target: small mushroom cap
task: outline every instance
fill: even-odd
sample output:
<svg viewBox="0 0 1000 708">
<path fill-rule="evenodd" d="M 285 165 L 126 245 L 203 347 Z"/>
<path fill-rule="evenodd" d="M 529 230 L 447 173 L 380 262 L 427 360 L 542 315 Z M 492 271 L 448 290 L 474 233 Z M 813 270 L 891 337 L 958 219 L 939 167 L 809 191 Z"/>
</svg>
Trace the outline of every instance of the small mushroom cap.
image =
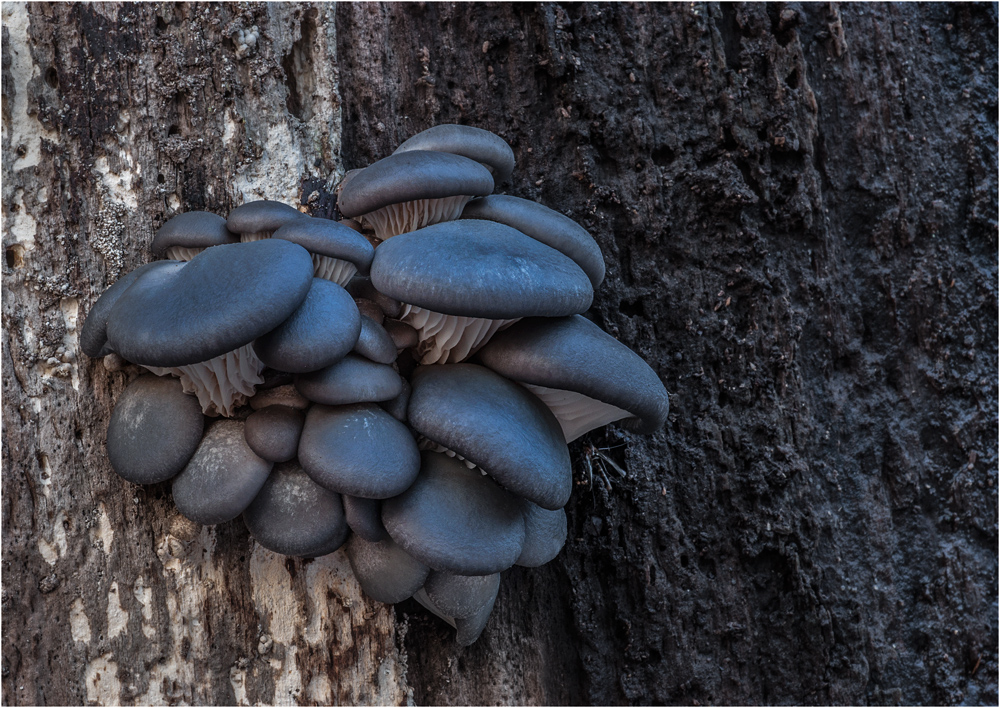
<svg viewBox="0 0 1000 708">
<path fill-rule="evenodd" d="M 523 320 L 495 336 L 477 355 L 484 365 L 508 378 L 529 384 L 576 392 L 630 412 L 635 417 L 630 423 L 638 433 L 649 433 L 662 428 L 669 412 L 669 397 L 659 377 L 637 354 L 581 315 L 564 318 L 535 318 Z"/>
<path fill-rule="evenodd" d="M 590 233 L 570 218 L 541 204 L 529 200 L 507 195 L 490 195 L 468 202 L 462 214 L 462 219 L 475 219 L 495 221 L 514 228 L 531 237 L 561 252 L 575 261 L 588 276 L 595 290 L 605 277 L 605 263 L 600 248 Z"/>
<path fill-rule="evenodd" d="M 523 498 L 521 504 L 525 520 L 526 534 L 523 550 L 515 565 L 527 567 L 535 567 L 540 566 L 554 559 L 565 544 L 567 536 L 567 517 L 564 509 L 551 510 L 545 509 Z"/>
<path fill-rule="evenodd" d="M 296 463 L 283 463 L 276 466 L 257 496 L 243 514 L 247 528 L 258 543 L 268 549 L 284 555 L 313 557 L 332 546 L 328 553 L 342 545 L 349 535 L 340 495 L 320 487 Z"/>
<path fill-rule="evenodd" d="M 402 493 L 412 484 L 420 469 L 419 449 L 407 427 L 373 403 L 334 407 L 315 405 L 307 413 L 298 451 L 299 461 L 312 479 L 325 488 L 348 495 L 376 499 L 388 498 Z"/>
<path fill-rule="evenodd" d="M 246 419 L 244 432 L 247 443 L 258 456 L 271 462 L 288 462 L 296 456 L 300 437 L 306 416 L 299 410 L 288 406 L 272 405 L 255 412 Z"/>
<path fill-rule="evenodd" d="M 178 246 L 186 248 L 205 248 L 220 245 L 239 242 L 239 236 L 226 229 L 226 219 L 213 213 L 202 211 L 192 211 L 180 214 L 165 222 L 156 233 L 151 245 L 151 250 L 154 255 L 161 256 L 165 250 L 172 246 Z"/>
<path fill-rule="evenodd" d="M 350 227 L 328 219 L 312 218 L 292 219 L 274 232 L 271 238 L 287 240 L 306 248 L 310 253 L 348 261 L 354 264 L 359 271 L 366 272 L 370 266 L 374 253 L 374 248 L 364 237 Z"/>
<path fill-rule="evenodd" d="M 131 382 L 118 399 L 110 420 L 107 435 L 107 451 L 112 467 L 125 480 L 138 484 L 152 484 L 168 480 L 178 474 L 192 457 L 201 439 L 204 427 L 204 418 L 197 398 L 183 393 L 180 381 L 176 378 L 144 375 Z"/>
<path fill-rule="evenodd" d="M 387 331 L 372 319 L 366 316 L 362 315 L 360 319 L 361 323 L 360 334 L 354 347 L 355 352 L 374 362 L 385 364 L 392 364 L 397 358 L 397 347 Z"/>
<path fill-rule="evenodd" d="M 280 202 L 268 200 L 259 200 L 246 203 L 230 212 L 227 222 L 227 228 L 232 232 L 241 234 L 248 233 L 274 232 L 286 224 L 296 220 L 310 218 L 293 207 Z"/>
<path fill-rule="evenodd" d="M 256 497 L 272 469 L 272 464 L 256 455 L 246 442 L 244 434 L 244 422 L 223 418 L 209 427 L 193 456 L 181 473 L 174 478 L 172 488 L 174 501 L 179 511 L 190 520 L 207 525 L 223 523 L 239 516 Z"/>
<path fill-rule="evenodd" d="M 559 509 L 567 503 L 572 489 L 572 470 L 569 454 L 559 423 L 549 409 L 536 397 L 521 386 L 481 366 L 469 363 L 417 367 L 411 379 L 412 392 L 408 412 L 410 425 L 419 433 L 461 455 L 484 470 L 506 489 L 548 509 Z"/>
<path fill-rule="evenodd" d="M 186 264 L 182 262 L 170 261 L 159 261 L 143 265 L 122 276 L 103 292 L 91 308 L 83 324 L 80 334 L 80 344 L 83 352 L 93 358 L 103 357 L 112 352 L 107 340 L 107 323 L 110 312 L 121 296 L 137 279 L 150 272 L 165 269 L 172 272 L 183 268 Z"/>
<path fill-rule="evenodd" d="M 496 594 L 490 601 L 474 615 L 468 618 L 456 618 L 456 642 L 461 646 L 470 646 L 480 637 L 486 626 L 495 604 L 496 598 Z"/>
<path fill-rule="evenodd" d="M 461 462 L 437 452 L 426 451 L 421 454 L 421 471 L 413 485 L 401 495 L 384 501 L 382 505 L 383 522 L 392 539 L 410 555 L 434 569 L 465 575 L 486 575 L 499 572 L 510 567 L 521 553 L 524 537 L 524 522 L 516 498 L 502 489 L 488 477 L 468 468 Z"/>
<path fill-rule="evenodd" d="M 342 495 L 346 520 L 348 525 L 354 533 L 371 542 L 377 542 L 389 538 L 381 519 L 381 502 L 376 499 L 369 499 L 347 495 Z"/>
<path fill-rule="evenodd" d="M 348 541 L 346 551 L 355 576 L 366 595 L 379 602 L 392 603 L 403 602 L 422 587 L 431 569 L 409 555 L 389 538 L 373 542 L 355 534 Z"/>
<path fill-rule="evenodd" d="M 353 299 L 344 288 L 330 281 L 314 277 L 306 298 L 290 316 L 276 328 L 257 339 L 253 346 L 256 354 L 268 367 L 293 373 L 303 373 L 320 370 L 339 361 L 355 346 L 361 331 L 361 318 Z"/>
<path fill-rule="evenodd" d="M 562 253 L 505 225 L 490 221 L 469 219 L 440 223 L 393 237 L 378 247 L 371 269 L 371 279 L 375 288 L 393 298 L 442 314 L 495 319 L 508 319 L 535 315 L 551 317 L 585 312 L 594 298 L 591 282 L 579 266 Z"/>
<path fill-rule="evenodd" d="M 447 152 L 410 151 L 391 155 L 370 165 L 346 180 L 338 200 L 338 207 L 344 216 L 357 217 L 389 205 L 423 199 L 434 199 L 461 195 L 482 196 L 493 192 L 494 180 L 488 169 L 474 160 Z"/>
<path fill-rule="evenodd" d="M 300 375 L 295 378 L 295 387 L 308 399 L 315 402 L 330 405 L 341 405 L 392 400 L 403 391 L 402 381 L 398 373 L 390 366 L 369 361 L 365 358 L 355 354 L 348 354 L 339 362 L 319 371 Z"/>
<path fill-rule="evenodd" d="M 437 151 L 458 154 L 491 167 L 496 184 L 505 181 L 513 172 L 515 161 L 513 150 L 502 138 L 492 132 L 475 127 L 453 124 L 443 124 L 435 126 L 413 136 L 404 142 L 395 150 L 394 154 L 415 150 Z"/>
<path fill-rule="evenodd" d="M 306 297 L 313 279 L 313 262 L 304 248 L 288 242 L 269 239 L 259 242 L 224 245 L 207 249 L 178 269 L 164 268 L 150 271 L 135 281 L 115 304 L 108 316 L 107 334 L 110 347 L 124 358 L 135 363 L 160 367 L 177 367 L 206 361 L 216 356 L 235 350 L 274 329 L 288 318 Z"/>
<path fill-rule="evenodd" d="M 457 620 L 471 617 L 488 604 L 492 603 L 498 593 L 500 582 L 500 573 L 482 576 L 466 576 L 437 571 L 432 571 L 428 576 L 423 588 L 431 602 L 443 613 Z"/>
</svg>

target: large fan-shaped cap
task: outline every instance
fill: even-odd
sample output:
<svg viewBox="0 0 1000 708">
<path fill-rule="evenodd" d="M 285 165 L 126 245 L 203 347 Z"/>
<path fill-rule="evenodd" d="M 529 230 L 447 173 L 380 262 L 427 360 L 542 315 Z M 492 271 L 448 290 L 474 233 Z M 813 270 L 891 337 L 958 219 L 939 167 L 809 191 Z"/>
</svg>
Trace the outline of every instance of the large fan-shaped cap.
<svg viewBox="0 0 1000 708">
<path fill-rule="evenodd" d="M 353 496 L 377 499 L 392 497 L 404 492 L 416 478 L 420 465 L 419 452 L 411 434 L 405 425 L 373 403 L 335 407 L 316 405 L 309 409 L 299 444 L 298 457 L 304 469 L 317 483 L 328 489 Z"/>
<path fill-rule="evenodd" d="M 117 301 L 108 316 L 107 335 L 110 346 L 125 359 L 140 364 L 161 367 L 177 367 L 204 361 L 239 348 L 280 325 L 305 299 L 313 279 L 313 266 L 307 250 L 289 242 L 270 240 L 259 242 L 224 245 L 207 249 L 179 269 L 164 268 L 150 271 L 135 281 Z"/>
<path fill-rule="evenodd" d="M 563 318 L 535 318 L 523 320 L 495 336 L 477 355 L 483 364 L 506 377 L 529 385 L 572 392 L 620 410 L 612 420 L 628 417 L 624 424 L 642 433 L 653 432 L 664 425 L 669 411 L 669 397 L 659 377 L 638 355 L 582 316 Z M 611 421 L 590 417 L 586 407 L 569 410 L 568 416 L 556 411 L 569 442 L 588 430 Z"/>
<path fill-rule="evenodd" d="M 499 572 L 510 567 L 521 553 L 524 539 L 524 522 L 516 498 L 502 489 L 488 477 L 441 453 L 426 451 L 421 454 L 421 472 L 412 486 L 401 495 L 383 502 L 383 522 L 392 539 L 410 555 L 434 569 L 465 575 L 486 575 Z"/>
<path fill-rule="evenodd" d="M 253 346 L 256 354 L 266 365 L 278 370 L 293 373 L 304 373 L 318 370 L 331 365 L 343 358 L 357 343 L 361 329 L 361 318 L 353 299 L 345 289 L 334 283 L 321 278 L 313 278 L 311 287 L 301 305 L 278 327 L 257 339 Z"/>
<path fill-rule="evenodd" d="M 589 309 L 593 296 L 593 288 L 586 274 L 571 259 L 554 249 L 510 227 L 490 221 L 468 219 L 442 223 L 397 236 L 379 246 L 372 265 L 371 280 L 375 287 L 392 298 L 443 314 L 495 319 L 514 318 L 537 315 L 550 317 L 580 313 Z"/>
<path fill-rule="evenodd" d="M 568 501 L 572 488 L 572 470 L 568 451 L 558 422 L 546 406 L 521 386 L 484 368 L 470 363 L 418 367 L 411 378 L 412 391 L 408 410 L 409 422 L 416 431 L 478 465 L 508 490 L 526 498 L 547 509 L 561 508 Z"/>
<path fill-rule="evenodd" d="M 568 256 L 584 270 L 595 288 L 604 280 L 605 264 L 600 248 L 589 232 L 570 218 L 539 203 L 509 195 L 490 195 L 468 202 L 462 214 L 462 219 L 477 219 L 495 221 L 512 227 Z"/>
<path fill-rule="evenodd" d="M 395 150 L 394 154 L 417 150 L 437 151 L 458 154 L 484 164 L 491 169 L 496 184 L 502 182 L 510 176 L 514 168 L 515 160 L 513 150 L 503 139 L 490 131 L 474 127 L 454 124 L 441 124 L 423 131 L 406 140 Z"/>
<path fill-rule="evenodd" d="M 374 247 L 354 229 L 332 220 L 316 218 L 293 219 L 272 233 L 272 238 L 287 240 L 306 248 L 310 253 L 348 261 L 354 264 L 358 271 L 366 272 L 374 255 Z"/>
<path fill-rule="evenodd" d="M 119 475 L 128 481 L 139 484 L 152 484 L 170 479 L 181 471 L 194 453 L 202 437 L 204 420 L 197 398 L 184 393 L 179 379 L 144 375 L 131 382 L 116 402 L 109 424 L 107 435 L 107 452 L 112 466 Z"/>
<path fill-rule="evenodd" d="M 243 421 L 224 419 L 213 424 L 206 432 L 193 456 L 184 469 L 173 481 L 172 488 L 174 501 L 179 511 L 186 517 L 198 523 L 209 525 L 223 523 L 236 517 L 247 508 L 259 492 L 272 468 L 272 464 L 256 455 L 245 441 Z"/>
<path fill-rule="evenodd" d="M 346 541 L 349 533 L 340 495 L 320 487 L 295 462 L 277 464 L 253 502 L 244 513 L 243 518 L 252 536 L 265 548 L 284 555 L 311 557 L 332 552 Z"/>
<path fill-rule="evenodd" d="M 483 196 L 493 191 L 494 181 L 489 171 L 475 160 L 445 152 L 411 151 L 392 155 L 376 162 L 353 175 L 345 184 L 338 199 L 338 207 L 344 216 L 357 217 L 389 205 L 424 199 L 435 199 L 460 195 Z"/>
</svg>

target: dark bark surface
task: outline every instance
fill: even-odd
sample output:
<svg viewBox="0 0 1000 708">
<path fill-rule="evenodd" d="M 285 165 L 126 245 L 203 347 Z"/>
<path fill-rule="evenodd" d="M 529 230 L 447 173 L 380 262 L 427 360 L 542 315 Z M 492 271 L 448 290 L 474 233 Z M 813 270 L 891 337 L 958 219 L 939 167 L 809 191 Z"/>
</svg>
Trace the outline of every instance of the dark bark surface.
<svg viewBox="0 0 1000 708">
<path fill-rule="evenodd" d="M 8 35 L 19 27 L 4 7 L 4 250 L 3 698 L 6 704 L 102 702 L 391 702 L 444 703 L 995 704 L 997 700 L 997 13 L 995 5 L 439 5 L 30 6 L 26 40 L 34 67 L 25 80 Z M 568 508 L 571 538 L 549 566 L 506 573 L 493 617 L 479 643 L 461 650 L 447 627 L 410 601 L 392 609 L 363 599 L 339 560 L 285 562 L 257 549 L 239 522 L 201 531 L 176 522 L 167 486 L 138 489 L 114 477 L 103 452 L 104 427 L 130 370 L 110 372 L 79 354 L 74 327 L 118 272 L 146 261 L 152 232 L 174 212 L 205 208 L 222 213 L 255 195 L 292 200 L 304 179 L 303 201 L 328 213 L 335 175 L 385 156 L 414 132 L 449 121 L 495 130 L 513 146 L 518 168 L 497 191 L 540 201 L 585 225 L 603 248 L 609 271 L 591 310 L 596 322 L 639 353 L 660 375 L 672 397 L 670 422 L 654 436 L 635 436 L 612 425 L 572 445 L 577 486 Z M 257 48 L 241 53 L 233 37 L 256 24 Z M 628 473 L 624 478 L 606 463 L 606 485 L 595 447 Z"/>
</svg>

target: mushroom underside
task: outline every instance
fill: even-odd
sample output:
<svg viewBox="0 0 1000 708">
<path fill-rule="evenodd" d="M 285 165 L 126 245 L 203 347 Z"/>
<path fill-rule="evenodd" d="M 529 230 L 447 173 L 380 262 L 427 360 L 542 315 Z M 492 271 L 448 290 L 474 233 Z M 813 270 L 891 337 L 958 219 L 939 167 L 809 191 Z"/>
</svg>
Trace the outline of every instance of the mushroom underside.
<svg viewBox="0 0 1000 708">
<path fill-rule="evenodd" d="M 447 447 L 430 439 L 423 435 L 419 435 L 417 441 L 418 449 L 422 451 L 430 450 L 430 451 L 442 453 L 463 462 L 468 469 L 477 469 L 486 476 L 487 472 L 474 463 Z"/>
<path fill-rule="evenodd" d="M 191 260 L 200 253 L 205 250 L 205 247 L 189 247 L 174 245 L 165 249 L 164 256 L 166 259 L 185 262 Z"/>
<path fill-rule="evenodd" d="M 427 199 L 421 199 L 389 205 L 360 216 L 359 219 L 363 225 L 371 227 L 379 239 L 383 241 L 394 236 L 416 230 L 436 223 L 458 219 L 467 203 L 474 197 L 470 195 L 455 195 L 455 196 Z"/>
<path fill-rule="evenodd" d="M 267 239 L 272 237 L 273 231 L 260 231 L 262 232 L 241 233 L 240 238 L 242 243 L 252 242 Z"/>
<path fill-rule="evenodd" d="M 326 279 L 344 287 L 358 271 L 357 266 L 353 263 L 343 259 L 313 253 L 311 254 L 314 266 L 314 273 L 315 277 Z"/>
<path fill-rule="evenodd" d="M 493 319 L 448 315 L 432 311 L 409 304 L 404 304 L 401 320 L 417 330 L 418 342 L 415 348 L 415 354 L 421 364 L 440 364 L 461 362 L 483 347 L 495 333 L 517 322 L 519 318 L 511 319 Z"/>
<path fill-rule="evenodd" d="M 420 604 L 453 627 L 457 629 L 456 618 L 447 615 L 432 602 L 423 587 L 411 596 Z"/>
<path fill-rule="evenodd" d="M 587 432 L 601 426 L 632 416 L 630 412 L 579 393 L 519 382 L 544 402 L 556 417 L 563 431 L 567 443 L 572 442 Z"/>
<path fill-rule="evenodd" d="M 245 403 L 248 397 L 254 394 L 256 386 L 264 382 L 262 373 L 265 366 L 255 354 L 251 342 L 235 350 L 203 362 L 179 367 L 162 367 L 144 366 L 158 376 L 173 375 L 180 379 L 184 392 L 196 395 L 204 413 L 210 416 L 231 416 L 236 407 Z"/>
</svg>

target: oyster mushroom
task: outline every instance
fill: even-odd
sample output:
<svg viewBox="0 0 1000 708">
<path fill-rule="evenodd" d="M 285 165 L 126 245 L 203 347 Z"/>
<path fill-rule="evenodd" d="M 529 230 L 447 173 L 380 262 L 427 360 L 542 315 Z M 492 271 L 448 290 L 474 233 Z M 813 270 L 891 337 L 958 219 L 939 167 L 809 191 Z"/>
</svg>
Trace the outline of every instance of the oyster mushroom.
<svg viewBox="0 0 1000 708">
<path fill-rule="evenodd" d="M 292 207 L 280 202 L 268 200 L 258 200 L 246 203 L 232 210 L 227 220 L 227 227 L 231 232 L 240 234 L 241 240 L 247 242 L 270 238 L 274 232 L 283 226 L 293 221 L 302 220 L 311 218 Z"/>
<path fill-rule="evenodd" d="M 351 175 L 345 180 L 338 199 L 338 207 L 345 216 L 358 219 L 363 225 L 372 227 L 377 238 L 384 241 L 398 235 L 433 224 L 458 218 L 467 202 L 475 196 L 482 196 L 493 192 L 494 182 L 489 170 L 473 160 L 451 153 L 417 150 L 390 155 Z"/>
<path fill-rule="evenodd" d="M 414 150 L 423 150 L 453 153 L 472 159 L 486 166 L 492 174 L 496 183 L 504 182 L 512 174 L 515 164 L 514 153 L 508 144 L 501 138 L 492 132 L 475 127 L 453 124 L 442 124 L 434 126 L 415 135 L 403 142 L 393 153 L 397 154 Z"/>
<path fill-rule="evenodd" d="M 165 222 L 156 233 L 150 247 L 153 255 L 179 261 L 188 261 L 208 247 L 240 242 L 239 236 L 226 229 L 226 219 L 213 213 L 202 211 L 193 211 L 179 214 Z"/>
<path fill-rule="evenodd" d="M 272 233 L 272 238 L 287 240 L 302 246 L 309 251 L 313 259 L 316 277 L 328 280 L 342 286 L 346 285 L 357 272 L 367 272 L 374 254 L 374 247 L 356 231 L 347 226 L 331 220 L 314 218 L 293 219 Z"/>
<path fill-rule="evenodd" d="M 508 378 L 521 383 L 546 403 L 558 419 L 567 442 L 571 442 L 590 430 L 615 421 L 636 432 L 650 433 L 664 426 L 669 410 L 669 397 L 657 374 L 636 354 L 584 317 L 578 315 L 564 318 L 535 318 L 523 320 L 494 339 L 478 353 L 478 359 L 482 364 Z"/>
<path fill-rule="evenodd" d="M 377 290 L 404 303 L 400 319 L 417 330 L 419 341 L 414 352 L 422 364 L 460 362 L 473 353 L 498 331 L 523 317 L 539 315 L 553 317 L 584 312 L 592 302 L 593 288 L 586 274 L 565 255 L 505 225 L 483 220 L 462 220 L 439 224 L 394 238 L 378 247 L 371 269 L 371 281 Z"/>
</svg>

